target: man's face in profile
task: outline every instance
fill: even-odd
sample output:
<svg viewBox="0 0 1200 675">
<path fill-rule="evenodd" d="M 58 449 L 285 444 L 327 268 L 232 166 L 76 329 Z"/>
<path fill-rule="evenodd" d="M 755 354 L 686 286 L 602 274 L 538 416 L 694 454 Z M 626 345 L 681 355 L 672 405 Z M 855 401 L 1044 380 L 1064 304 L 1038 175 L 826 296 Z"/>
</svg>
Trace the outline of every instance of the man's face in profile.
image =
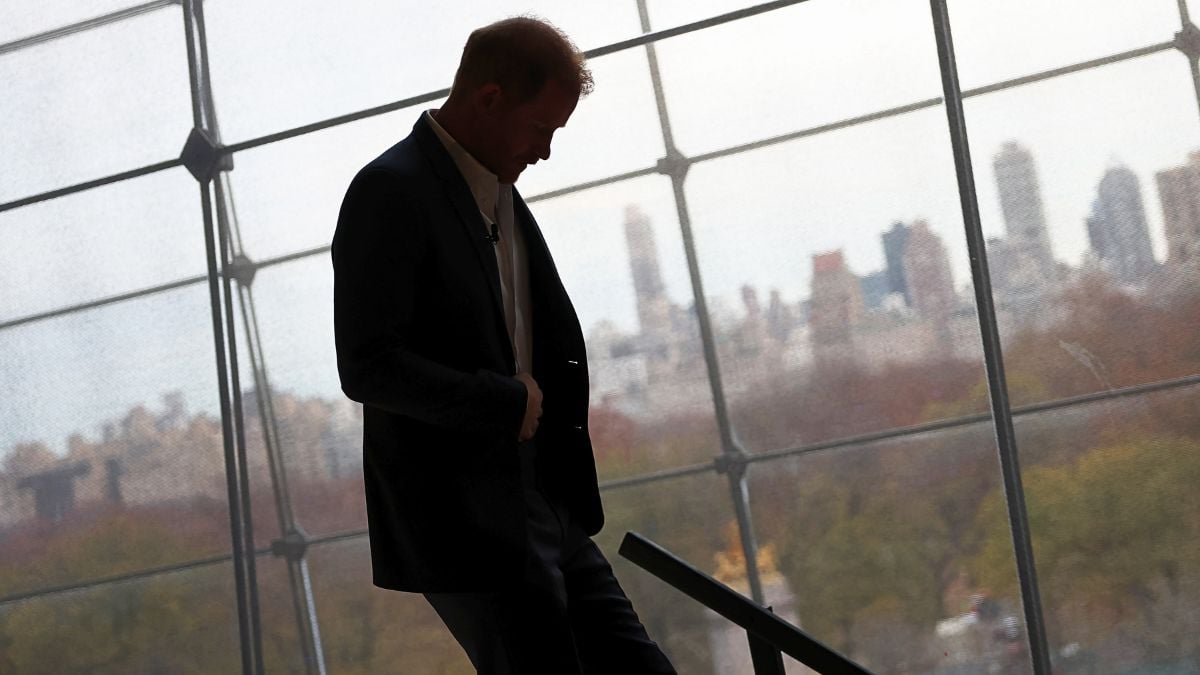
<svg viewBox="0 0 1200 675">
<path fill-rule="evenodd" d="M 527 166 L 550 157 L 552 139 L 556 130 L 565 126 L 578 101 L 577 93 L 554 80 L 548 80 L 539 93 L 528 101 L 511 106 L 504 105 L 501 100 L 492 119 L 494 127 L 488 134 L 488 155 L 483 162 L 498 176 L 500 183 L 514 183 Z"/>
</svg>

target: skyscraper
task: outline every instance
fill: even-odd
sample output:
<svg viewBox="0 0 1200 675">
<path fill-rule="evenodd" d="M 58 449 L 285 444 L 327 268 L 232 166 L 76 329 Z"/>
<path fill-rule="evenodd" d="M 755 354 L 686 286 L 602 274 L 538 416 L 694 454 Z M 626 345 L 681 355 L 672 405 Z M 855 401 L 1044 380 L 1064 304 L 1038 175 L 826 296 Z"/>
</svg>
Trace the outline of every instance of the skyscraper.
<svg viewBox="0 0 1200 675">
<path fill-rule="evenodd" d="M 791 308 L 783 302 L 779 289 L 772 289 L 766 316 L 768 332 L 778 342 L 784 342 L 798 323 Z"/>
<path fill-rule="evenodd" d="M 896 222 L 889 231 L 884 232 L 881 236 L 885 257 L 888 292 L 903 294 L 906 304 L 912 305 L 904 270 L 903 257 L 909 234 L 909 227 L 901 222 Z"/>
<path fill-rule="evenodd" d="M 1200 151 L 1193 151 L 1185 165 L 1158 172 L 1156 178 L 1164 215 L 1164 232 L 1167 242 L 1167 265 L 1195 264 L 1200 261 Z"/>
<path fill-rule="evenodd" d="M 1005 226 L 1007 242 L 1017 255 L 1030 258 L 1044 279 L 1052 279 L 1054 265 L 1040 192 L 1040 187 L 1032 155 L 1029 151 L 1014 141 L 1008 141 L 994 158 L 993 163 Z"/>
<path fill-rule="evenodd" d="M 845 263 L 841 250 L 813 255 L 810 303 L 810 322 L 813 338 L 818 347 L 850 344 L 854 327 L 861 321 L 864 310 L 864 306 L 859 278 L 851 272 Z"/>
<path fill-rule="evenodd" d="M 626 207 L 624 225 L 641 332 L 650 347 L 657 349 L 664 346 L 671 332 L 671 310 L 662 279 L 653 228 L 648 218 L 635 205 Z"/>
<path fill-rule="evenodd" d="M 873 272 L 863 276 L 861 280 L 862 291 L 865 307 L 871 310 L 879 309 L 883 306 L 885 298 L 892 292 L 888 277 L 887 269 Z"/>
<path fill-rule="evenodd" d="M 1126 284 L 1142 284 L 1155 266 L 1138 178 L 1131 170 L 1122 165 L 1108 170 L 1100 181 L 1091 214 L 1086 221 L 1091 247 L 1103 266 L 1119 281 Z"/>
<path fill-rule="evenodd" d="M 912 226 L 903 258 L 903 262 L 911 298 L 911 306 L 920 316 L 938 322 L 945 322 L 954 310 L 956 299 L 947 251 L 940 237 L 929 229 L 928 224 L 923 220 L 916 220 Z"/>
</svg>

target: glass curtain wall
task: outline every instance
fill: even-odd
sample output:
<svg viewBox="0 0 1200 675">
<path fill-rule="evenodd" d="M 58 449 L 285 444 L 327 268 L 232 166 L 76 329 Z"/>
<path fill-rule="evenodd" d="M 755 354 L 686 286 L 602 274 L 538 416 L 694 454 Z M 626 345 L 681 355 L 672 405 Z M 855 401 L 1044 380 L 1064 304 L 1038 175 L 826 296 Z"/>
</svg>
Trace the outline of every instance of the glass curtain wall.
<svg viewBox="0 0 1200 675">
<path fill-rule="evenodd" d="M 1180 673 L 1200 671 L 1200 234 L 1200 36 L 1185 0 L 777 0 L 634 0 L 577 2 L 352 3 L 161 0 L 132 6 L 113 3 L 6 3 L 0 18 L 0 672 L 466 673 L 470 665 L 422 598 L 371 587 L 361 471 L 361 408 L 340 394 L 334 359 L 329 241 L 351 175 L 443 99 L 467 32 L 492 20 L 527 12 L 552 20 L 588 52 L 597 85 L 556 140 L 554 161 L 531 168 L 519 185 L 541 226 L 587 334 L 591 381 L 591 423 L 608 523 L 598 538 L 648 628 L 684 673 L 751 673 L 745 633 L 617 556 L 621 535 L 633 529 L 759 601 L 876 673 Z"/>
</svg>

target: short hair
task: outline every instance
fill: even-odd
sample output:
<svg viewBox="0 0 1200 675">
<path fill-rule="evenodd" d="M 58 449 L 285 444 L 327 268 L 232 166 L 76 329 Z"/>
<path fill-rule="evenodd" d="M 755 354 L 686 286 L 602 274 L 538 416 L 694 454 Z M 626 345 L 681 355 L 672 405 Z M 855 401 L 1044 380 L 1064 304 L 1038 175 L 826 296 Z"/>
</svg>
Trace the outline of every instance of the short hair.
<svg viewBox="0 0 1200 675">
<path fill-rule="evenodd" d="M 553 79 L 582 97 L 592 92 L 594 83 L 584 57 L 564 33 L 546 21 L 532 16 L 520 16 L 502 20 L 477 29 L 471 33 L 466 43 L 451 92 L 465 93 L 466 89 L 495 83 L 517 103 L 527 102 L 538 95 L 548 80 Z"/>
</svg>

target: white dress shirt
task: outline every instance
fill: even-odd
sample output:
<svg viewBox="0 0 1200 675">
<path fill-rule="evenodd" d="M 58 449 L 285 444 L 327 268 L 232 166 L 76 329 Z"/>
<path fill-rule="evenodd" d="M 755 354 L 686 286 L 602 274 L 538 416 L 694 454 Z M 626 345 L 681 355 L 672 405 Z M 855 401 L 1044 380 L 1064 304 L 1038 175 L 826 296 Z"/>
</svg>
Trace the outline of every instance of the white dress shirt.
<svg viewBox="0 0 1200 675">
<path fill-rule="evenodd" d="M 505 319 L 518 372 L 532 372 L 532 355 L 531 312 L 527 257 L 523 235 L 515 222 L 512 185 L 499 183 L 497 176 L 485 167 L 458 143 L 434 118 L 435 109 L 424 113 L 433 130 L 446 149 L 469 187 L 482 218 L 484 229 L 480 236 L 488 235 L 493 222 L 498 226 L 500 240 L 494 247 L 499 273 Z"/>
</svg>

